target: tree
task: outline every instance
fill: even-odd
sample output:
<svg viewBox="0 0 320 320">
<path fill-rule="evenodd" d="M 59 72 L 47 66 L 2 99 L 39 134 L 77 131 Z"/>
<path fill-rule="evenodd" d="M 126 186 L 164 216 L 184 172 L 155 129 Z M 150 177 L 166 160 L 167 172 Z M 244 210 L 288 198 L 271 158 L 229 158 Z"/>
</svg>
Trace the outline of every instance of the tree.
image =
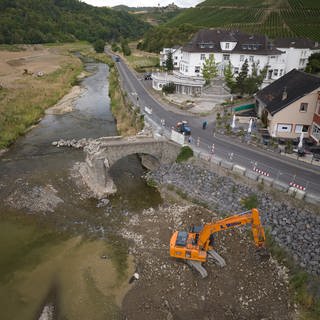
<svg viewBox="0 0 320 320">
<path fill-rule="evenodd" d="M 95 41 L 93 45 L 95 50 L 97 53 L 101 53 L 104 52 L 105 42 L 104 40 L 100 39 L 99 39 Z"/>
<path fill-rule="evenodd" d="M 245 82 L 248 76 L 248 61 L 246 58 L 241 68 L 241 70 L 236 80 L 236 87 L 238 91 L 242 94 L 245 92 Z"/>
<path fill-rule="evenodd" d="M 173 60 L 172 53 L 170 50 L 168 54 L 167 53 L 167 58 L 165 62 L 166 68 L 168 71 L 172 71 L 174 69 Z"/>
<path fill-rule="evenodd" d="M 231 91 L 232 93 L 235 87 L 235 84 L 234 75 L 232 71 L 232 66 L 230 60 L 229 63 L 224 69 L 224 73 L 225 81 L 228 87 L 229 87 Z"/>
<path fill-rule="evenodd" d="M 175 92 L 175 84 L 172 82 L 168 82 L 170 83 L 166 84 L 162 87 L 162 91 L 167 94 L 171 94 Z"/>
<path fill-rule="evenodd" d="M 129 47 L 127 40 L 126 40 L 122 38 L 121 41 L 121 49 L 124 55 L 126 56 L 130 56 L 131 54 L 131 49 Z"/>
<path fill-rule="evenodd" d="M 316 52 L 318 53 L 314 53 L 308 58 L 308 62 L 305 71 L 309 73 L 316 74 L 320 73 L 320 52 Z"/>
<path fill-rule="evenodd" d="M 251 95 L 257 92 L 260 88 L 265 77 L 267 73 L 267 66 L 266 66 L 259 72 L 258 66 L 259 65 L 254 62 L 252 64 L 252 71 L 251 75 L 247 77 L 244 81 L 244 92 L 249 94 Z"/>
<path fill-rule="evenodd" d="M 206 58 L 202 68 L 202 75 L 206 82 L 206 84 L 210 84 L 211 81 L 216 77 L 218 73 L 218 69 L 216 64 L 215 61 L 214 54 L 210 54 L 209 58 L 207 60 Z"/>
</svg>

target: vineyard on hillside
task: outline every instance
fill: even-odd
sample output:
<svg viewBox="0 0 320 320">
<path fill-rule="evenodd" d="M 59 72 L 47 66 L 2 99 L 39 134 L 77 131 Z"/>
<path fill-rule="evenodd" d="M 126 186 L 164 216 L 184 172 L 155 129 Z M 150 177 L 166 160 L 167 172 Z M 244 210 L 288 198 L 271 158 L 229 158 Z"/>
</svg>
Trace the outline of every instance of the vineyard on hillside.
<svg viewBox="0 0 320 320">
<path fill-rule="evenodd" d="M 167 26 L 174 26 L 189 23 L 195 26 L 207 28 L 211 27 L 215 28 L 220 27 L 230 29 L 238 29 L 246 32 L 266 34 L 271 38 L 288 37 L 302 37 L 320 41 L 320 1 L 316 0 L 267 0 L 263 1 L 257 0 L 207 0 L 197 6 L 197 7 L 186 10 L 169 22 Z"/>
</svg>

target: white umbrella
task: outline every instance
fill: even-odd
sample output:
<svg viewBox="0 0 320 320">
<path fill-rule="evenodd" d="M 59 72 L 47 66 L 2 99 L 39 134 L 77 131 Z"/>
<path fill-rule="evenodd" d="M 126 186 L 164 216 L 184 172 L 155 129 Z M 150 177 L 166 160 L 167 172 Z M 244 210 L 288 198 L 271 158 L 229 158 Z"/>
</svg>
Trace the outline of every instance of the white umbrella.
<svg viewBox="0 0 320 320">
<path fill-rule="evenodd" d="M 299 150 L 300 149 L 304 146 L 303 145 L 304 132 L 301 132 L 300 138 L 298 146 Z"/>
<path fill-rule="evenodd" d="M 250 118 L 248 130 L 248 133 L 251 133 L 252 129 L 252 122 L 253 122 L 252 118 Z"/>
<path fill-rule="evenodd" d="M 235 127 L 235 123 L 236 117 L 234 113 L 232 122 L 231 127 L 233 130 Z"/>
</svg>

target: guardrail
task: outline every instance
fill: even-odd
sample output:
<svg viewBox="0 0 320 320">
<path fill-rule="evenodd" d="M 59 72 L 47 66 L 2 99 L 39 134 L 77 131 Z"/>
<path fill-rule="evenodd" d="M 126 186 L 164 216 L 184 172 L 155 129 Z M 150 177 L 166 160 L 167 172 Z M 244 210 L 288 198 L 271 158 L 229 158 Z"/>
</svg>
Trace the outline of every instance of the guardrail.
<svg viewBox="0 0 320 320">
<path fill-rule="evenodd" d="M 235 174 L 240 175 L 272 188 L 278 191 L 286 192 L 297 199 L 304 200 L 309 203 L 320 205 L 320 194 L 316 191 L 320 189 L 320 184 L 316 184 L 295 175 L 269 166 L 262 162 L 252 161 L 253 160 L 232 152 L 226 152 L 218 148 L 213 144 L 209 145 L 198 138 L 185 136 L 185 145 L 189 145 L 193 150 L 196 156 L 200 159 L 208 163 L 222 168 L 231 171 Z M 151 124 L 159 135 L 164 136 L 169 139 L 171 139 L 171 131 L 173 128 L 169 126 L 155 114 L 145 114 L 145 120 Z"/>
<path fill-rule="evenodd" d="M 188 141 L 187 137 L 185 143 L 189 145 L 198 157 L 211 163 L 232 171 L 236 174 L 240 174 L 281 191 L 287 192 L 299 199 L 303 199 L 311 203 L 320 204 L 320 195 L 318 190 L 320 190 L 320 185 L 312 182 L 305 179 L 279 169 L 271 167 L 262 162 L 258 162 L 235 153 L 231 152 L 226 152 L 218 148 L 213 144 L 209 145 L 203 142 L 198 138 L 191 137 Z M 145 120 L 151 124 L 156 130 L 158 134 L 171 140 L 171 133 L 172 127 L 165 123 L 165 121 L 152 112 L 152 108 L 142 105 L 142 101 L 140 101 L 135 92 L 128 91 L 128 97 L 136 109 L 139 108 L 141 112 L 145 116 Z"/>
</svg>

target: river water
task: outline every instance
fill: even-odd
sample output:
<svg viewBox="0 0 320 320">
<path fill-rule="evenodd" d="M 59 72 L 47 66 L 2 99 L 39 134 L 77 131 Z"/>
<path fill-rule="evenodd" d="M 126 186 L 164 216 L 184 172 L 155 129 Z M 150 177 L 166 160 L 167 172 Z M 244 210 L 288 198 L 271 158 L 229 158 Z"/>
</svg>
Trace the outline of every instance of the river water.
<svg viewBox="0 0 320 320">
<path fill-rule="evenodd" d="M 132 261 L 128 258 L 126 245 L 116 232 L 129 213 L 140 212 L 145 208 L 154 207 L 161 203 L 160 193 L 148 186 L 141 177 L 145 172 L 135 154 L 117 162 L 111 169 L 111 174 L 119 192 L 107 201 L 99 201 L 87 195 L 73 170 L 76 163 L 84 160 L 84 153 L 80 150 L 53 147 L 50 142 L 60 139 L 75 139 L 116 135 L 115 121 L 110 111 L 108 92 L 108 68 L 105 64 L 86 61 L 85 69 L 93 74 L 84 79 L 81 84 L 85 89 L 84 93 L 77 99 L 74 111 L 63 115 L 46 115 L 38 125 L 25 136 L 18 140 L 0 160 L 0 212 L 1 216 L 0 231 L 0 301 L 1 319 L 39 319 L 45 305 L 45 313 L 52 314 L 54 319 L 116 319 L 119 311 L 118 305 L 127 289 L 124 273 L 127 266 L 129 274 L 134 271 Z"/>
</svg>

